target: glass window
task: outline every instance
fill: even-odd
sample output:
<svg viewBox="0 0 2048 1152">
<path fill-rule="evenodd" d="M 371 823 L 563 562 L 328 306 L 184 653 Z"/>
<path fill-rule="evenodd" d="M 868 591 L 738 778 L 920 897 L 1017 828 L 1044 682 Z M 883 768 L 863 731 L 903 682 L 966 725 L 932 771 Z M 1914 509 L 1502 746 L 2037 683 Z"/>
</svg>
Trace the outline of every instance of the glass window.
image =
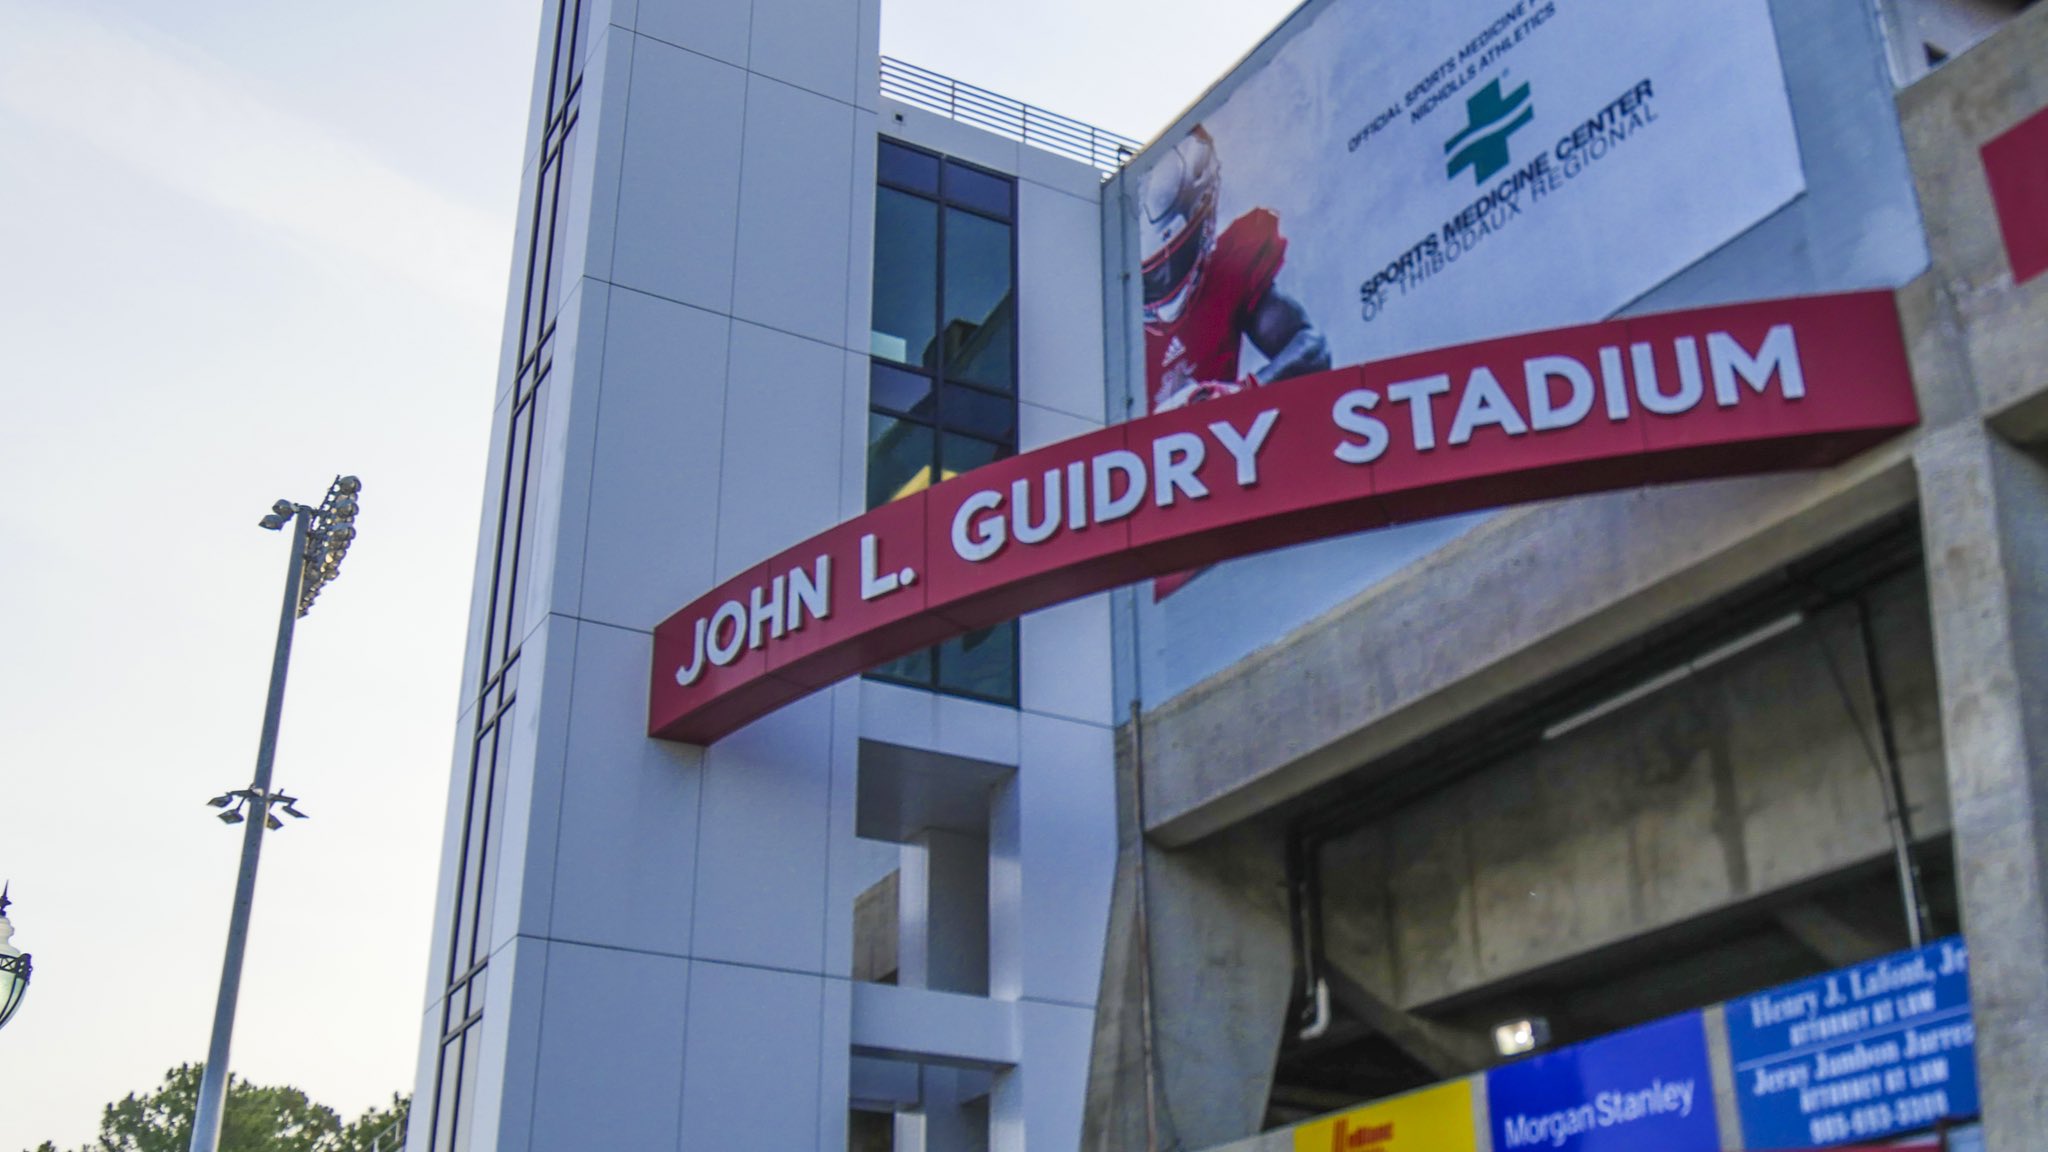
<svg viewBox="0 0 2048 1152">
<path fill-rule="evenodd" d="M 878 152 L 878 175 L 881 183 L 931 195 L 938 195 L 940 163 L 938 156 L 881 139 Z"/>
<path fill-rule="evenodd" d="M 449 1147 L 452 1152 L 466 1152 L 470 1145 L 471 1122 L 475 1111 L 476 1090 L 481 1062 L 481 1029 L 473 1024 L 460 1041 L 463 1052 L 458 1097 L 458 1117 Z"/>
<path fill-rule="evenodd" d="M 450 1150 L 455 1147 L 454 1140 L 459 1114 L 463 1111 L 459 1093 L 462 1044 L 459 1038 L 444 1044 L 441 1065 L 437 1078 L 438 1098 L 435 1103 L 437 1109 L 433 1147 L 440 1150 Z"/>
<path fill-rule="evenodd" d="M 935 330 L 938 287 L 938 206 L 930 201 L 883 187 L 877 194 L 873 315 L 870 352 L 877 359 L 929 367 Z"/>
<path fill-rule="evenodd" d="M 870 508 L 909 496 L 941 481 L 1011 456 L 1017 445 L 1015 268 L 1012 217 L 1014 181 L 884 139 L 878 152 L 867 497 Z M 1017 624 L 1012 621 L 882 665 L 868 673 L 873 678 L 1013 705 L 1017 699 Z"/>
<path fill-rule="evenodd" d="M 479 1016 L 484 1010 L 487 987 L 487 978 L 488 967 L 478 969 L 466 984 L 467 994 L 467 1017 Z"/>
<path fill-rule="evenodd" d="M 943 268 L 945 369 L 947 378 L 1010 391 L 1015 387 L 1012 366 L 1015 338 L 1011 227 L 952 207 L 946 211 L 945 259 Z"/>
<path fill-rule="evenodd" d="M 941 387 L 940 423 L 949 430 L 957 430 L 1008 445 L 1016 443 L 1017 405 L 1012 397 L 987 392 L 974 388 L 948 384 Z"/>
<path fill-rule="evenodd" d="M 925 489 L 933 483 L 934 430 L 922 424 L 871 412 L 869 430 L 867 495 L 868 507 L 876 507 Z"/>
<path fill-rule="evenodd" d="M 1010 447 L 948 432 L 942 435 L 940 469 L 942 478 L 949 479 L 1006 457 L 1013 451 Z"/>
<path fill-rule="evenodd" d="M 931 419 L 933 382 L 930 377 L 878 362 L 871 365 L 871 386 L 870 403 L 873 408 L 927 420 Z"/>
<path fill-rule="evenodd" d="M 939 688 L 944 691 L 1004 702 L 1015 701 L 1017 624 L 1014 620 L 1000 625 L 946 641 L 938 647 Z"/>
<path fill-rule="evenodd" d="M 934 682 L 934 657 L 937 649 L 925 649 L 876 667 L 868 675 L 874 678 L 919 687 L 930 688 Z"/>
<path fill-rule="evenodd" d="M 1008 179 L 949 160 L 946 164 L 944 198 L 951 203 L 963 205 L 1003 219 L 1011 219 L 1013 183 Z"/>
</svg>

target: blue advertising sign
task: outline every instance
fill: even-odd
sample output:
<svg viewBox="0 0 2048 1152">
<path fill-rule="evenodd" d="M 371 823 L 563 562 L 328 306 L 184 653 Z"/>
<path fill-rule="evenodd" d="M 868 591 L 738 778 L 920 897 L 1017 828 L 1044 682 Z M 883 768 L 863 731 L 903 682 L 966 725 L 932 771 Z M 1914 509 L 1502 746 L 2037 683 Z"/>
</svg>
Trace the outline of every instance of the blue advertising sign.
<svg viewBox="0 0 2048 1152">
<path fill-rule="evenodd" d="M 1703 1020 L 1696 1011 L 1488 1071 L 1486 1079 L 1495 1152 L 1541 1149 L 1550 1152 L 1718 1152 L 1720 1146 Z"/>
<path fill-rule="evenodd" d="M 1973 1025 L 1969 1005 L 1967 950 L 1961 938 L 1956 937 L 1785 986 L 1726 1004 L 1726 1016 L 1742 1126 L 1747 1146 L 1785 1149 L 1816 1148 L 1847 1140 L 1877 1137 L 1930 1127 L 1944 1118 L 1971 1116 L 1978 1111 Z"/>
</svg>

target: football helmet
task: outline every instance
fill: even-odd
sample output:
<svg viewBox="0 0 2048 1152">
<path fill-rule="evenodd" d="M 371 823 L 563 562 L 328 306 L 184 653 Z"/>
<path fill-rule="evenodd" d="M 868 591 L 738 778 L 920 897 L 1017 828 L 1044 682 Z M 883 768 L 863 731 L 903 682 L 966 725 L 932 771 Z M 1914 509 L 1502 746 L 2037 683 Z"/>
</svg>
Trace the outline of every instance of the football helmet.
<svg viewBox="0 0 2048 1152">
<path fill-rule="evenodd" d="M 1140 190 L 1141 248 L 1145 316 L 1148 322 L 1171 323 L 1186 306 L 1216 240 L 1217 205 L 1220 191 L 1220 168 L 1213 142 L 1204 128 L 1197 126 L 1144 175 Z"/>
</svg>

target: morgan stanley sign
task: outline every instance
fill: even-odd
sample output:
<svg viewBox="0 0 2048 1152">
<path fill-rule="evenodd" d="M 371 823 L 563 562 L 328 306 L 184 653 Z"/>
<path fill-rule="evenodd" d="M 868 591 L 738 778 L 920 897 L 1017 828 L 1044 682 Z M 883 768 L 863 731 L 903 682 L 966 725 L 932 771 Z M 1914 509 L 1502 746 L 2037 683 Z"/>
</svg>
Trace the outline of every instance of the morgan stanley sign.
<svg viewBox="0 0 2048 1152">
<path fill-rule="evenodd" d="M 656 737 L 706 744 L 783 704 L 904 653 L 1068 599 L 1266 549 L 1400 522 L 1558 496 L 1698 478 L 1830 465 L 1913 426 L 1919 420 L 1892 294 L 1882 291 L 1755 302 L 1510 336 L 1299 377 L 1276 389 L 1254 389 L 1130 421 L 986 466 L 855 518 L 756 566 L 678 611 L 655 629 L 649 731 Z"/>
<path fill-rule="evenodd" d="M 1704 1021 L 1697 1011 L 1491 1070 L 1486 1076 L 1495 1152 L 1541 1149 L 1545 1152 L 1717 1152 L 1722 1146 L 1715 1112 Z"/>
</svg>

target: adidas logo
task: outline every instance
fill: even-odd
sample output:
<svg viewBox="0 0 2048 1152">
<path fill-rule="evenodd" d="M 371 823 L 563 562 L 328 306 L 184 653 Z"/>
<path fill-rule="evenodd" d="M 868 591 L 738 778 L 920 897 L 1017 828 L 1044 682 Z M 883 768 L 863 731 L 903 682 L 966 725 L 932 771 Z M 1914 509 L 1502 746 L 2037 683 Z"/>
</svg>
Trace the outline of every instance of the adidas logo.
<svg viewBox="0 0 2048 1152">
<path fill-rule="evenodd" d="M 1187 353 L 1184 345 L 1176 334 L 1170 341 L 1162 357 L 1161 364 L 1165 365 L 1170 364 Z"/>
</svg>

